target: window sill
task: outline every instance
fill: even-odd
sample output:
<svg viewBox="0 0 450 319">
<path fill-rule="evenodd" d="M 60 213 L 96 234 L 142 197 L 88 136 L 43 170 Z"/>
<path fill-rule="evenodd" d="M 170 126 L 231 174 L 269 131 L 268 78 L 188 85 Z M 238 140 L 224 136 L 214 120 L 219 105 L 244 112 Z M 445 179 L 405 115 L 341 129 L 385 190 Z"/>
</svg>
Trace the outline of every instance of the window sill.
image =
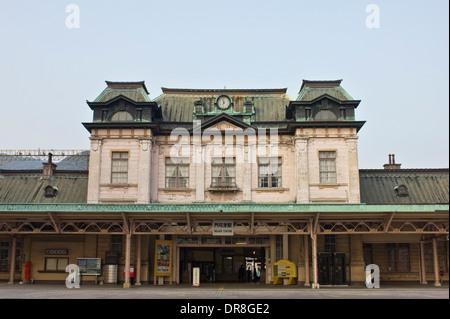
<svg viewBox="0 0 450 319">
<path fill-rule="evenodd" d="M 228 187 L 220 186 L 222 187 L 211 187 L 207 189 L 207 191 L 212 192 L 236 192 L 240 191 L 240 189 L 232 186 Z"/>
<path fill-rule="evenodd" d="M 315 184 L 310 184 L 310 186 L 313 186 L 321 188 L 336 188 L 344 186 L 348 186 L 348 184 L 346 183 L 313 183 Z"/>
<path fill-rule="evenodd" d="M 103 187 L 116 188 L 123 188 L 136 187 L 139 185 L 135 184 L 102 184 L 99 186 Z"/>
<path fill-rule="evenodd" d="M 190 192 L 195 191 L 195 189 L 187 188 L 158 188 L 158 191 L 171 192 Z"/>
<path fill-rule="evenodd" d="M 282 192 L 289 191 L 289 188 L 278 188 L 272 187 L 274 188 L 268 187 L 258 187 L 260 188 L 252 189 L 253 190 L 259 192 Z"/>
</svg>

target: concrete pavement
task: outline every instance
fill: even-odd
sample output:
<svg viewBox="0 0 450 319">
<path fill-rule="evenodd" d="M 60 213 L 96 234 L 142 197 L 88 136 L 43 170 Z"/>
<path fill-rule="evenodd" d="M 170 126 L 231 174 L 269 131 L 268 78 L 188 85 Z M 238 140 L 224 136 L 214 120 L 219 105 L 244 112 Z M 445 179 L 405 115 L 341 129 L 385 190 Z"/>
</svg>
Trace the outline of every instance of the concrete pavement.
<svg viewBox="0 0 450 319">
<path fill-rule="evenodd" d="M 133 286 L 129 289 L 125 289 L 120 285 L 105 285 L 101 286 L 89 285 L 83 285 L 78 289 L 67 289 L 64 284 L 56 285 L 49 285 L 39 284 L 27 285 L 0 283 L 0 299 L 449 299 L 449 286 L 435 287 L 431 285 L 423 286 L 383 286 L 379 289 L 368 289 L 364 287 L 329 287 L 314 289 L 298 286 L 249 285 L 241 284 L 204 284 L 198 288 L 187 285 L 159 286 L 149 285 Z"/>
</svg>

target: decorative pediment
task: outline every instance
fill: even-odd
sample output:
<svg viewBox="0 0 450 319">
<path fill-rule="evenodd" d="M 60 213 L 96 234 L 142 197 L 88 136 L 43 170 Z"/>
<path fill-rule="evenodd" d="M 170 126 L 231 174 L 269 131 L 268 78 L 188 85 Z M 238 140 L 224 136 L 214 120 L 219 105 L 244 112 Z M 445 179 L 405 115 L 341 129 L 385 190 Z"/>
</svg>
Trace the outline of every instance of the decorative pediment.
<svg viewBox="0 0 450 319">
<path fill-rule="evenodd" d="M 202 131 L 206 129 L 217 129 L 220 131 L 234 130 L 235 131 L 244 130 L 248 128 L 253 128 L 253 127 L 240 120 L 223 113 L 210 119 L 195 127 L 194 126 L 194 130 L 201 128 Z"/>
<path fill-rule="evenodd" d="M 236 130 L 243 129 L 227 121 L 224 120 L 216 124 L 211 126 L 210 128 L 215 128 L 221 131 L 232 130 Z"/>
</svg>

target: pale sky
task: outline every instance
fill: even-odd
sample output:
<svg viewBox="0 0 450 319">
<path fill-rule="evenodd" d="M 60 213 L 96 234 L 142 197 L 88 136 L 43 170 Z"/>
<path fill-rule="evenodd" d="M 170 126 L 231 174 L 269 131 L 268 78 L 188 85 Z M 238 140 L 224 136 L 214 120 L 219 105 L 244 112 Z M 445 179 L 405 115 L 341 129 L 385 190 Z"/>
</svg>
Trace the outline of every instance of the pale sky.
<svg viewBox="0 0 450 319">
<path fill-rule="evenodd" d="M 303 79 L 326 80 L 343 79 L 342 86 L 354 99 L 362 100 L 356 112 L 356 119 L 368 121 L 359 133 L 359 168 L 381 168 L 388 160 L 388 154 L 396 153 L 396 160 L 404 168 L 449 168 L 449 2 L 445 0 L 310 0 L 168 1 L 112 1 L 98 0 L 12 1 L 0 0 L 0 92 L 2 99 L 0 106 L 0 149 L 89 149 L 89 134 L 80 123 L 92 121 L 92 113 L 85 100 L 93 101 L 106 86 L 105 81 L 145 81 L 152 99 L 161 94 L 161 87 L 188 88 L 286 88 L 289 96 L 295 100 Z M 373 12 L 365 12 L 369 3 L 379 7 L 379 28 L 368 28 L 365 21 Z M 65 21 L 74 11 L 66 12 L 68 4 L 75 4 L 79 9 L 79 28 L 68 28 Z"/>
</svg>

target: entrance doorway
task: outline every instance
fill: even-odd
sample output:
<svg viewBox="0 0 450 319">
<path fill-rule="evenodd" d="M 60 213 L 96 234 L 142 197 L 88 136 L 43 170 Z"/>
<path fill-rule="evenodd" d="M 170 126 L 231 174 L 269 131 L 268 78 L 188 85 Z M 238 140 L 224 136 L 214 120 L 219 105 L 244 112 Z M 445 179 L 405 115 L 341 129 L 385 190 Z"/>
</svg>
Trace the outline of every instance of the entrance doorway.
<svg viewBox="0 0 450 319">
<path fill-rule="evenodd" d="M 252 283 L 259 282 L 262 277 L 265 281 L 266 266 L 265 259 L 265 247 L 180 247 L 179 262 L 179 273 L 180 283 L 192 283 L 192 268 L 196 267 L 200 268 L 200 283 Z M 245 271 L 242 277 L 242 272 L 241 267 Z"/>
<path fill-rule="evenodd" d="M 346 260 L 345 253 L 318 253 L 318 278 L 319 284 L 324 285 L 342 285 L 346 284 Z"/>
</svg>

